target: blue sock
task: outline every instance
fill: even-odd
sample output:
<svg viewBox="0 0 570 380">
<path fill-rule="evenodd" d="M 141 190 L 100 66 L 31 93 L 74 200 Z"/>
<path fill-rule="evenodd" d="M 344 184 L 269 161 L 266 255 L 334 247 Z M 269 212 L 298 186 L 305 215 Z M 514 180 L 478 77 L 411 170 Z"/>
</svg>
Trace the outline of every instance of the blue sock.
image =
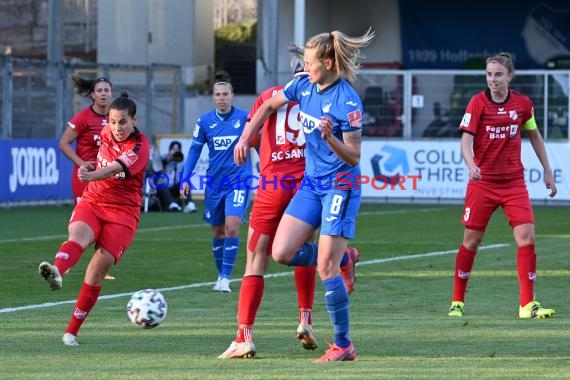
<svg viewBox="0 0 570 380">
<path fill-rule="evenodd" d="M 322 281 L 325 291 L 325 304 L 334 328 L 335 338 L 335 343 L 338 347 L 345 348 L 350 345 L 349 330 L 349 297 L 341 276 L 338 276 Z"/>
<path fill-rule="evenodd" d="M 318 251 L 318 244 L 307 242 L 309 243 L 304 243 L 295 255 L 288 265 L 291 266 L 310 266 L 317 265 Z"/>
<path fill-rule="evenodd" d="M 223 250 L 223 263 L 221 272 L 221 276 L 224 278 L 230 279 L 234 266 L 239 249 L 240 239 L 239 237 L 227 237 L 224 239 Z"/>
<path fill-rule="evenodd" d="M 217 271 L 219 277 L 222 271 L 223 257 L 223 251 L 224 239 L 219 239 L 213 238 L 212 242 L 213 250 L 213 255 Z"/>
</svg>

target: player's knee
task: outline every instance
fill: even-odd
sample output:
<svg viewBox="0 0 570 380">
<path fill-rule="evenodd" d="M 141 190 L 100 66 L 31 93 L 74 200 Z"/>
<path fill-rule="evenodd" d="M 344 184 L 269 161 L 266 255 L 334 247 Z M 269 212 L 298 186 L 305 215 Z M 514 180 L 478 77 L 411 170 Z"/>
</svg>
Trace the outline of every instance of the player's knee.
<svg viewBox="0 0 570 380">
<path fill-rule="evenodd" d="M 278 263 L 283 264 L 288 264 L 291 260 L 291 256 L 288 250 L 283 247 L 277 246 L 273 246 L 272 255 L 273 260 Z"/>
</svg>

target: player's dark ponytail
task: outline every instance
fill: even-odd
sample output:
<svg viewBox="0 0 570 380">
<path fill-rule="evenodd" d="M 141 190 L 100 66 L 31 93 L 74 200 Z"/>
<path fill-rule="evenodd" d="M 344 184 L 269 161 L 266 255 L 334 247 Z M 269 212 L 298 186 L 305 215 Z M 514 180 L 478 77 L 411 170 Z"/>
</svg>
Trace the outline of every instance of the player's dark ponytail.
<svg viewBox="0 0 570 380">
<path fill-rule="evenodd" d="M 104 77 L 100 77 L 94 80 L 85 79 L 77 75 L 73 75 L 72 80 L 73 84 L 76 89 L 77 93 L 84 97 L 89 98 L 91 93 L 95 91 L 95 85 L 100 82 L 107 82 L 112 89 L 112 83 L 108 79 Z"/>
</svg>

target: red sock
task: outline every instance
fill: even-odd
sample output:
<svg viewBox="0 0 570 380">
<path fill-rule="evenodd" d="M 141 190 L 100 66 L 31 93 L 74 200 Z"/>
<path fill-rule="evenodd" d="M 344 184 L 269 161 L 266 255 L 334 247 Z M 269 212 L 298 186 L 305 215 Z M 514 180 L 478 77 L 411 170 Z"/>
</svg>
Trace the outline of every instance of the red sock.
<svg viewBox="0 0 570 380">
<path fill-rule="evenodd" d="M 299 312 L 299 322 L 304 321 L 309 324 L 312 324 L 312 309 L 314 302 L 314 297 L 316 282 L 316 266 L 295 266 L 294 269 L 295 281 L 297 293 Z"/>
<path fill-rule="evenodd" d="M 83 322 L 94 306 L 101 291 L 101 286 L 92 286 L 84 282 L 80 290 L 72 316 L 65 332 L 77 336 Z"/>
<path fill-rule="evenodd" d="M 57 267 L 59 271 L 62 276 L 73 266 L 79 261 L 84 250 L 81 245 L 74 241 L 65 241 L 60 247 L 58 251 L 55 256 L 55 260 L 53 265 Z"/>
<path fill-rule="evenodd" d="M 477 251 L 468 249 L 462 244 L 459 249 L 456 259 L 455 273 L 454 276 L 454 287 L 452 301 L 464 301 L 467 285 L 474 263 L 475 258 Z"/>
<path fill-rule="evenodd" d="M 517 263 L 517 268 L 519 283 L 520 301 L 520 305 L 523 306 L 534 300 L 534 284 L 536 277 L 536 264 L 537 260 L 534 245 L 523 246 L 518 248 Z"/>
<path fill-rule="evenodd" d="M 252 340 L 252 328 L 255 322 L 255 317 L 260 306 L 264 290 L 264 276 L 247 276 L 242 279 L 238 302 L 238 330 L 235 341 L 239 343 Z"/>
</svg>

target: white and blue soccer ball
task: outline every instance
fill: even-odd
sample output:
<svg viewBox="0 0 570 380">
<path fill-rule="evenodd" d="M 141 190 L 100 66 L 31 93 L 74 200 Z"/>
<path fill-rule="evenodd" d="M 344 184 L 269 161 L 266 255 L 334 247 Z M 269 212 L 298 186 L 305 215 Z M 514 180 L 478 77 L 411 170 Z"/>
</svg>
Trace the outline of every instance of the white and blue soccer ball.
<svg viewBox="0 0 570 380">
<path fill-rule="evenodd" d="M 136 292 L 132 295 L 127 305 L 127 313 L 130 320 L 137 327 L 148 329 L 156 327 L 166 319 L 168 306 L 165 298 L 158 290 L 150 289 L 144 289 Z"/>
</svg>

